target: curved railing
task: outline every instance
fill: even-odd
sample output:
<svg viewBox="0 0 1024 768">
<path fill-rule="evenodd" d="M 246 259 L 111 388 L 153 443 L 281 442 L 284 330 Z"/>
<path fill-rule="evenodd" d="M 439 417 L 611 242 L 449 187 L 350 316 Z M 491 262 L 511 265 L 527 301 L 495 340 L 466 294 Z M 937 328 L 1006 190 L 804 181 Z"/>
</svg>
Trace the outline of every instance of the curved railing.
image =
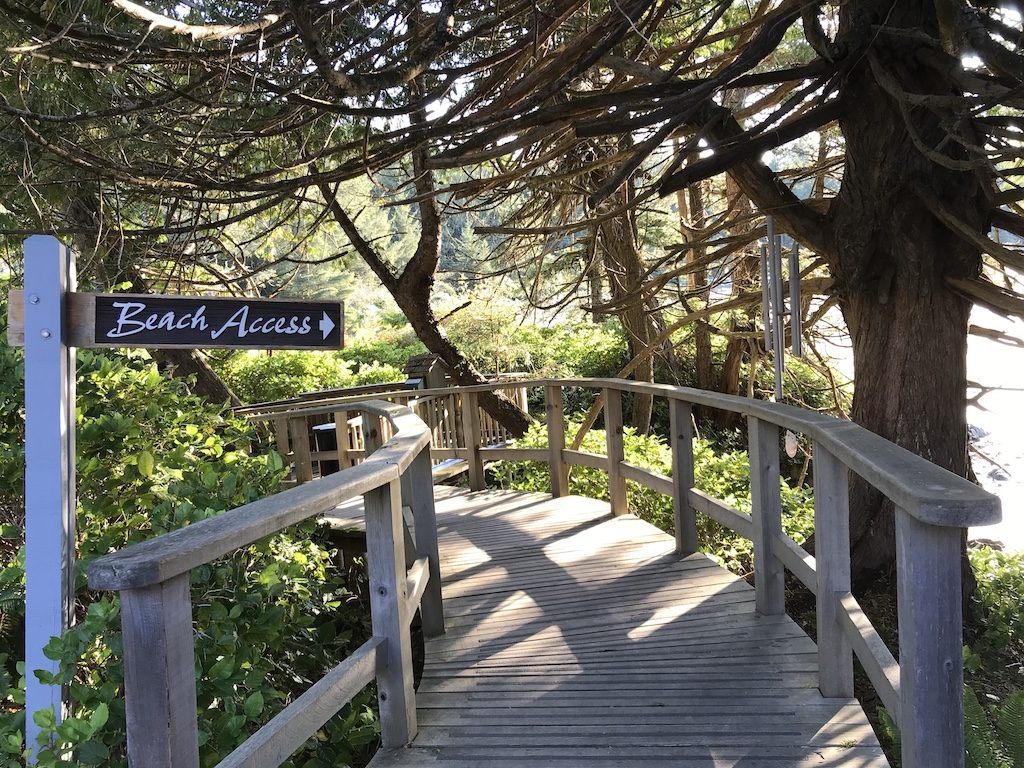
<svg viewBox="0 0 1024 768">
<path fill-rule="evenodd" d="M 371 400 L 351 409 L 363 412 L 367 456 L 362 463 L 314 483 L 302 485 L 96 559 L 89 565 L 89 587 L 120 592 L 129 764 L 143 768 L 199 768 L 194 647 L 189 581 L 189 571 L 361 495 L 365 503 L 371 609 L 373 637 L 218 764 L 220 768 L 278 766 L 370 681 L 377 679 L 384 745 L 398 746 L 409 742 L 417 730 L 409 624 L 419 608 L 426 636 L 444 633 L 430 458 L 430 431 L 407 407 Z M 415 540 L 404 523 L 403 507 L 411 508 Z M 391 437 L 381 445 L 382 426 L 386 424 Z"/>
<path fill-rule="evenodd" d="M 785 612 L 784 573 L 787 569 L 816 595 L 819 686 L 824 697 L 853 696 L 853 660 L 856 656 L 901 731 L 903 767 L 963 765 L 961 546 L 962 528 L 998 522 L 1001 504 L 994 495 L 850 422 L 785 405 L 686 388 L 613 379 L 516 381 L 518 387 L 544 389 L 549 448 L 485 447 L 480 438 L 476 393 L 500 388 L 496 383 L 456 389 L 464 404 L 454 455 L 467 461 L 471 488 L 483 488 L 486 461 L 543 461 L 549 463 L 553 496 L 568 493 L 568 469 L 572 464 L 603 469 L 609 476 L 610 505 L 614 514 L 626 513 L 626 481 L 632 481 L 672 497 L 677 549 L 682 555 L 696 551 L 697 513 L 709 517 L 754 543 L 756 610 L 763 615 Z M 895 503 L 896 519 L 899 662 L 888 649 L 851 593 L 849 546 L 849 473 L 853 471 Z M 745 415 L 748 425 L 753 514 L 747 515 L 694 488 L 691 409 L 694 405 Z M 814 444 L 815 554 L 813 558 L 782 531 L 780 494 L 780 428 L 807 436 Z M 648 394 L 669 401 L 672 477 L 665 476 L 626 462 L 623 445 L 622 394 Z M 603 397 L 607 455 L 566 449 L 562 395 L 565 388 L 595 389 Z M 348 406 L 345 397 L 306 404 L 287 413 L 293 419 L 319 416 Z M 452 396 L 451 389 L 418 391 L 419 397 Z M 280 417 L 272 411 L 250 415 L 255 419 Z"/>
</svg>

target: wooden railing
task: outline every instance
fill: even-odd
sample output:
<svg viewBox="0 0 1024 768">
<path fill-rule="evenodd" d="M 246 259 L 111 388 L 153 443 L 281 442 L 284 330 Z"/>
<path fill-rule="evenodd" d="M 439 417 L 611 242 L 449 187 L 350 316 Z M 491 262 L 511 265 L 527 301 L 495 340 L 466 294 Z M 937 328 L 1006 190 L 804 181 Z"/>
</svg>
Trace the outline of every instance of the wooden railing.
<svg viewBox="0 0 1024 768">
<path fill-rule="evenodd" d="M 295 482 L 301 484 L 324 472 L 319 467 L 324 462 L 337 462 L 341 469 L 358 464 L 365 455 L 364 419 L 351 413 L 366 397 L 366 393 L 344 394 L 350 390 L 332 390 L 301 398 L 240 408 L 235 412 L 252 420 L 269 423 L 273 428 L 277 450 L 291 466 Z M 478 405 L 476 392 L 454 388 L 423 390 L 403 390 L 382 388 L 378 385 L 373 393 L 374 399 L 406 406 L 426 424 L 431 438 L 431 457 L 436 464 L 454 459 L 466 459 L 472 488 L 483 488 L 483 475 L 479 461 L 472 461 L 474 448 L 505 445 L 514 436 Z M 517 381 L 501 381 L 488 385 L 527 412 L 527 389 Z M 309 439 L 313 427 L 334 423 L 333 437 L 337 448 L 317 451 Z M 390 427 L 386 423 L 381 427 L 384 440 L 390 437 Z"/>
<path fill-rule="evenodd" d="M 419 608 L 425 636 L 439 636 L 444 630 L 428 429 L 407 407 L 373 400 L 351 407 L 364 413 L 367 457 L 360 465 L 96 559 L 89 567 L 89 587 L 120 592 L 129 764 L 141 768 L 199 768 L 195 667 L 189 571 L 358 496 L 364 497 L 373 637 L 305 692 L 217 765 L 221 768 L 266 768 L 279 765 L 370 681 L 377 680 L 383 744 L 388 748 L 408 743 L 417 732 L 409 623 Z M 415 538 L 404 525 L 403 507 L 411 508 Z M 390 438 L 379 440 L 385 424 Z"/>
<path fill-rule="evenodd" d="M 789 406 L 684 388 L 611 379 L 516 381 L 515 389 L 543 388 L 549 447 L 487 446 L 477 398 L 480 392 L 510 387 L 506 382 L 392 395 L 446 405 L 432 429 L 405 405 L 357 402 L 349 398 L 250 416 L 293 424 L 291 453 L 308 432 L 307 417 L 344 413 L 341 423 L 349 434 L 349 412 L 364 412 L 359 428 L 368 459 L 359 465 L 94 561 L 90 569 L 90 587 L 121 591 L 124 635 L 129 747 L 133 766 L 191 768 L 198 763 L 188 570 L 360 494 L 365 498 L 374 638 L 242 745 L 221 766 L 275 766 L 376 674 L 379 686 L 384 747 L 406 744 L 416 732 L 407 624 L 420 598 L 426 634 L 443 631 L 431 478 L 430 441 L 449 446 L 436 452 L 467 460 L 471 487 L 483 488 L 487 461 L 547 461 L 554 496 L 567 496 L 570 465 L 596 467 L 608 472 L 611 512 L 627 513 L 627 482 L 632 481 L 672 497 L 677 551 L 684 556 L 697 550 L 697 514 L 705 515 L 754 542 L 756 611 L 767 616 L 785 612 L 784 571 L 788 570 L 817 596 L 818 685 L 824 697 L 853 697 L 853 660 L 856 656 L 901 731 L 903 768 L 962 767 L 964 758 L 960 543 L 963 528 L 999 521 L 1000 500 L 976 486 L 854 424 Z M 896 516 L 899 662 L 888 649 L 851 593 L 848 495 L 851 470 L 895 502 Z M 753 514 L 747 515 L 694 487 L 691 409 L 695 405 L 743 414 L 748 424 Z M 801 433 L 813 442 L 816 557 L 812 557 L 783 532 L 780 493 L 780 429 Z M 627 392 L 665 398 L 669 404 L 672 476 L 662 475 L 624 460 L 622 396 Z M 596 389 L 604 400 L 606 455 L 565 448 L 563 389 Z M 402 504 L 413 506 L 416 552 L 403 559 Z"/>
<path fill-rule="evenodd" d="M 458 454 L 469 460 L 472 487 L 483 487 L 485 464 L 491 460 L 548 462 L 553 496 L 567 495 L 569 466 L 578 465 L 602 469 L 608 473 L 611 510 L 617 515 L 627 513 L 626 481 L 632 481 L 669 496 L 673 502 L 676 549 L 684 556 L 697 550 L 697 514 L 703 514 L 753 542 L 756 610 L 765 616 L 785 612 L 784 572 L 788 570 L 816 596 L 819 689 L 825 697 L 853 697 L 853 660 L 856 656 L 901 731 L 903 768 L 963 766 L 961 562 L 960 551 L 962 529 L 999 521 L 1000 501 L 990 493 L 852 423 L 789 406 L 684 388 L 619 380 L 522 380 L 517 387 L 544 389 L 549 447 L 545 449 L 484 446 L 478 421 L 468 416 L 460 425 Z M 856 473 L 895 503 L 896 519 L 899 662 L 889 650 L 851 593 L 849 542 L 849 472 Z M 748 427 L 753 514 L 747 515 L 694 487 L 691 410 L 694 405 L 745 415 Z M 783 428 L 805 436 L 813 442 L 816 556 L 811 556 L 783 532 L 780 493 L 780 432 Z M 647 394 L 668 400 L 673 475 L 665 476 L 624 461 L 622 394 Z M 605 455 L 566 449 L 562 393 L 565 388 L 595 389 L 603 399 L 607 443 Z M 490 384 L 459 388 L 458 395 L 471 404 L 478 392 L 500 388 Z M 424 391 L 419 396 L 435 396 L 439 391 Z"/>
</svg>

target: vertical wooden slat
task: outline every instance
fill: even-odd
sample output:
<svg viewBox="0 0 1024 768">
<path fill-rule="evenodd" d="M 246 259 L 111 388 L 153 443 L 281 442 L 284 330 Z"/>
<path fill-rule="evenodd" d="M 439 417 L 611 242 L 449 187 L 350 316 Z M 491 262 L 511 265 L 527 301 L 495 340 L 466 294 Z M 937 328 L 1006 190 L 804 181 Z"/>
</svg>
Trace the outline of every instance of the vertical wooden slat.
<svg viewBox="0 0 1024 768">
<path fill-rule="evenodd" d="M 151 768 L 197 768 L 199 764 L 195 668 L 189 577 L 186 573 L 154 586 L 120 592 L 128 750 L 130 765 Z"/>
<path fill-rule="evenodd" d="M 902 768 L 960 767 L 964 766 L 961 570 L 961 532 L 960 528 L 932 526 L 919 521 L 897 507 L 896 516 L 897 577 L 901 715 Z"/>
<path fill-rule="evenodd" d="M 400 483 L 397 479 L 364 495 L 364 503 L 367 538 L 367 555 L 371 605 L 371 622 L 374 636 L 382 640 L 383 652 L 378 657 L 377 683 L 381 722 L 381 740 L 384 748 L 395 748 L 410 743 L 417 730 L 410 634 L 404 614 L 406 583 L 406 571 L 403 558 L 396 557 L 403 540 Z"/>
<path fill-rule="evenodd" d="M 424 636 L 433 637 L 444 634 L 444 621 L 436 517 L 430 451 L 426 447 L 413 461 L 402 477 L 402 504 L 411 508 L 414 520 L 416 552 L 418 556 L 426 556 L 429 561 L 429 580 L 421 600 L 420 609 Z"/>
<path fill-rule="evenodd" d="M 349 438 L 348 411 L 337 411 L 334 415 L 339 467 L 342 470 L 350 466 L 349 453 Z"/>
<path fill-rule="evenodd" d="M 462 392 L 462 418 L 467 455 L 470 490 L 483 490 L 485 486 L 483 461 L 480 452 L 481 443 L 478 398 L 476 392 Z"/>
<path fill-rule="evenodd" d="M 755 582 L 755 603 L 757 612 L 763 615 L 777 615 L 785 612 L 784 587 L 784 567 L 773 554 L 772 542 L 781 535 L 780 469 L 779 458 L 779 430 L 777 426 L 750 416 L 748 422 L 752 503 Z"/>
<path fill-rule="evenodd" d="M 310 454 L 309 428 L 305 417 L 293 417 L 288 419 L 288 427 L 294 458 L 296 482 L 300 484 L 312 480 L 312 465 Z"/>
<path fill-rule="evenodd" d="M 851 591 L 848 469 L 822 445 L 814 443 L 814 515 L 816 572 L 817 576 L 817 632 L 819 687 L 823 697 L 853 697 L 853 661 L 852 650 L 839 619 L 839 597 Z"/>
<path fill-rule="evenodd" d="M 456 415 L 457 411 L 456 394 L 448 395 L 447 409 L 444 413 L 445 437 L 445 447 L 454 449 L 458 447 L 457 436 L 456 429 L 457 431 Z"/>
<path fill-rule="evenodd" d="M 564 409 L 562 388 L 557 385 L 550 385 L 545 387 L 545 405 L 547 424 L 547 432 L 549 451 L 549 468 L 552 496 L 557 498 L 568 495 L 568 466 L 563 459 L 563 451 L 565 444 Z"/>
<path fill-rule="evenodd" d="M 288 432 L 288 420 L 285 418 L 278 418 L 273 420 L 274 431 L 275 433 L 276 449 L 281 456 L 288 462 L 289 461 L 290 447 Z"/>
<path fill-rule="evenodd" d="M 686 556 L 698 550 L 696 513 L 689 504 L 689 492 L 694 485 L 692 409 L 690 404 L 680 400 L 670 400 L 670 444 L 672 452 L 673 506 L 676 547 L 677 553 Z"/>
<path fill-rule="evenodd" d="M 604 392 L 605 402 L 605 422 L 608 465 L 609 499 L 613 515 L 621 515 L 628 512 L 626 480 L 622 474 L 620 466 L 624 458 L 622 392 L 618 389 L 605 388 Z"/>
<path fill-rule="evenodd" d="M 362 418 L 362 430 L 364 449 L 364 460 L 367 458 L 383 444 L 381 433 L 381 419 L 377 415 L 364 412 Z"/>
</svg>

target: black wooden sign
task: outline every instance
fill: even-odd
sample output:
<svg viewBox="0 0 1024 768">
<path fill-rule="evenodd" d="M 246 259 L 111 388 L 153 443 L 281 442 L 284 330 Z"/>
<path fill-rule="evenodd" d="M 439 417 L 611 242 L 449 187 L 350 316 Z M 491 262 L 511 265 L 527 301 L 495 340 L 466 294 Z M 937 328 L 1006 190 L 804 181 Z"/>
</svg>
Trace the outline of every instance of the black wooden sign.
<svg viewBox="0 0 1024 768">
<path fill-rule="evenodd" d="M 134 347 L 224 348 L 231 347 L 267 349 L 331 349 L 343 346 L 343 305 L 339 302 L 331 302 L 119 294 L 95 296 L 95 324 L 93 341 L 96 345 Z"/>
</svg>

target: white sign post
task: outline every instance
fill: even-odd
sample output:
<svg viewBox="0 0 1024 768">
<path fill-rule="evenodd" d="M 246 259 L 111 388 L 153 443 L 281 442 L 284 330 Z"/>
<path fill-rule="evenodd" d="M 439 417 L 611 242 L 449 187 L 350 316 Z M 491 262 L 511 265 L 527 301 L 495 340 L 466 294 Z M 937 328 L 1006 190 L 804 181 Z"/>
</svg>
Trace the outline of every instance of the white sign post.
<svg viewBox="0 0 1024 768">
<path fill-rule="evenodd" d="M 75 349 L 67 345 L 68 336 L 65 307 L 68 293 L 75 289 L 74 259 L 71 251 L 52 236 L 32 236 L 24 244 L 25 284 L 24 296 L 26 459 L 25 489 L 26 683 L 26 738 L 28 749 L 35 751 L 40 730 L 33 720 L 34 713 L 52 708 L 59 723 L 63 713 L 64 692 L 59 686 L 43 685 L 34 674 L 35 669 L 56 673 L 59 663 L 46 658 L 42 650 L 52 637 L 60 635 L 73 621 L 74 595 L 76 487 L 75 482 Z"/>
</svg>

